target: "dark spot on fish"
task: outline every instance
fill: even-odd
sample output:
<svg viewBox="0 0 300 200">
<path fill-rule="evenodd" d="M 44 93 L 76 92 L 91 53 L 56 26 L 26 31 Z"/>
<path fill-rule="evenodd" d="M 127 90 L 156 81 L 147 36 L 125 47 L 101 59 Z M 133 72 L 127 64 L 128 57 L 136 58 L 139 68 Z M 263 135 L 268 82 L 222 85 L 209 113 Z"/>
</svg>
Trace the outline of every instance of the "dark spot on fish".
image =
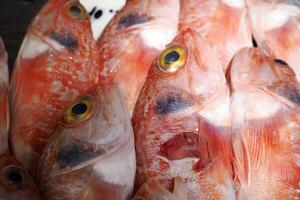
<svg viewBox="0 0 300 200">
<path fill-rule="evenodd" d="M 99 152 L 97 152 L 97 153 L 90 150 L 84 148 L 83 145 L 75 144 L 69 144 L 71 145 L 62 146 L 64 147 L 60 148 L 57 154 L 57 159 L 60 167 L 63 168 L 68 167 L 72 167 L 77 165 L 81 163 L 89 160 L 99 155 Z"/>
<path fill-rule="evenodd" d="M 89 12 L 90 16 L 92 16 L 96 10 L 96 7 L 95 7 Z"/>
<path fill-rule="evenodd" d="M 295 83 L 298 85 L 292 84 L 292 82 L 290 82 L 286 84 L 277 84 L 275 90 L 276 93 L 299 106 L 300 106 L 300 88 L 298 84 L 299 83 Z"/>
<path fill-rule="evenodd" d="M 191 103 L 183 99 L 181 96 L 177 95 L 172 95 L 170 96 L 166 96 L 168 97 L 158 100 L 158 101 L 156 105 L 156 113 L 163 115 L 166 114 L 172 113 L 178 111 L 187 107 L 191 106 Z"/>
<path fill-rule="evenodd" d="M 170 52 L 165 56 L 164 61 L 166 64 L 171 64 L 177 61 L 180 57 L 179 53 L 176 51 L 172 51 Z"/>
<path fill-rule="evenodd" d="M 103 11 L 102 10 L 98 10 L 94 15 L 95 20 L 96 19 L 100 18 L 103 14 Z"/>
<path fill-rule="evenodd" d="M 280 59 L 274 59 L 274 62 L 281 65 L 289 66 L 288 63 Z"/>
<path fill-rule="evenodd" d="M 115 11 L 111 9 L 110 8 L 109 12 L 112 13 Z"/>
<path fill-rule="evenodd" d="M 253 35 L 252 36 L 252 43 L 253 47 L 258 47 L 257 43 Z"/>
<path fill-rule="evenodd" d="M 68 50 L 72 52 L 73 52 L 77 49 L 78 45 L 78 42 L 73 36 L 69 35 L 65 35 L 54 32 L 50 35 L 50 38 L 54 40 L 59 43 L 59 44 L 63 46 Z"/>
<path fill-rule="evenodd" d="M 176 135 L 161 145 L 160 148 L 159 155 L 163 156 L 169 160 L 177 160 L 187 158 L 199 158 L 200 154 L 199 149 L 199 137 L 197 134 L 189 132 L 185 132 Z"/>
<path fill-rule="evenodd" d="M 146 22 L 150 20 L 149 19 L 148 16 L 143 15 L 136 13 L 131 13 L 122 17 L 121 18 L 119 21 L 118 26 L 120 28 L 126 28 L 137 24 L 141 24 Z"/>
</svg>

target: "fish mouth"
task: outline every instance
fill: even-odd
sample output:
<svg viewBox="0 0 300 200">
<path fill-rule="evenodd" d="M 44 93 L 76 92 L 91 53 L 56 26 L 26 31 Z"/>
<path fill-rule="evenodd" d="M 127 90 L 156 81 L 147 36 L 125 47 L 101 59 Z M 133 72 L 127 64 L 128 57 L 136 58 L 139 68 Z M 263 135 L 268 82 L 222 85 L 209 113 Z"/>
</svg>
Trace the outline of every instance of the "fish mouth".
<svg viewBox="0 0 300 200">
<path fill-rule="evenodd" d="M 162 156 L 168 159 L 169 160 L 179 160 L 187 158 L 198 158 L 200 157 L 199 144 L 199 135 L 191 132 L 184 132 L 176 135 L 171 138 L 162 144 L 160 145 L 160 149 L 158 153 L 158 155 Z"/>
</svg>

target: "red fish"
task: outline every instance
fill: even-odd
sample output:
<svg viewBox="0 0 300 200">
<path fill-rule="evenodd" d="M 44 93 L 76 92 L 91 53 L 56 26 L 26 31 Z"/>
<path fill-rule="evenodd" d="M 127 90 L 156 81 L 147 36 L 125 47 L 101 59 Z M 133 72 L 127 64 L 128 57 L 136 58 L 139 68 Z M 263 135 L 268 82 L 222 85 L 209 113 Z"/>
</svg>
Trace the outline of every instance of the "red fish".
<svg viewBox="0 0 300 200">
<path fill-rule="evenodd" d="M 233 185 L 230 160 L 232 156 L 230 145 L 230 131 L 229 92 L 223 70 L 213 50 L 204 38 L 190 28 L 181 31 L 174 41 L 163 51 L 151 68 L 146 82 L 137 102 L 132 120 L 134 128 L 137 156 L 137 166 L 136 187 L 138 188 L 154 179 L 171 192 L 173 187 L 174 177 L 181 177 L 184 181 L 184 187 L 179 187 L 186 189 L 188 199 L 231 199 L 235 193 Z M 181 189 L 177 194 L 185 194 Z M 148 193 L 142 196 L 147 197 Z"/>
<path fill-rule="evenodd" d="M 300 64 L 299 60 L 300 50 L 300 31 L 299 27 L 300 23 L 299 21 L 300 15 L 300 5 L 299 1 L 289 0 L 291 1 L 285 0 L 280 1 L 270 0 L 246 0 L 249 8 L 249 17 L 251 24 L 251 29 L 258 46 L 266 51 L 274 58 L 280 59 L 285 61 L 293 69 L 296 74 L 298 81 L 300 81 Z"/>
<path fill-rule="evenodd" d="M 243 47 L 252 47 L 250 27 L 247 18 L 247 11 L 244 0 L 217 0 L 219 1 L 211 0 L 181 0 L 181 18 L 180 20 L 181 26 L 185 26 L 190 27 L 197 31 L 209 42 L 216 53 L 224 71 L 226 71 L 228 65 L 234 54 Z"/>
<path fill-rule="evenodd" d="M 36 163 L 66 106 L 68 105 L 81 94 L 85 92 L 96 84 L 98 80 L 98 55 L 95 41 L 93 39 L 92 32 L 90 26 L 89 14 L 77 0 L 49 0 L 34 20 L 29 28 L 19 53 L 13 73 L 12 82 L 10 93 L 12 113 L 11 122 L 11 141 L 13 152 L 20 161 L 32 172 L 35 170 Z"/>
<path fill-rule="evenodd" d="M 112 82 L 119 84 L 121 91 L 124 96 L 131 114 L 135 104 L 147 76 L 149 68 L 152 62 L 159 53 L 176 35 L 178 27 L 179 17 L 179 0 L 128 0 L 125 6 L 113 19 L 107 27 L 98 42 L 101 69 L 101 79 L 104 79 L 108 85 Z"/>
<path fill-rule="evenodd" d="M 292 200 L 300 198 L 300 119 L 299 111 L 300 107 L 300 86 L 296 78 L 294 71 L 287 65 L 266 55 L 261 49 L 255 48 L 245 48 L 237 53 L 234 58 L 228 74 L 228 79 L 231 86 L 231 102 L 232 124 L 234 159 L 234 170 L 237 193 L 237 199 L 270 200 L 268 199 L 285 200 Z"/>
<path fill-rule="evenodd" d="M 126 200 L 130 198 L 133 190 L 136 167 L 134 144 L 134 137 L 127 107 L 120 94 L 117 89 L 113 87 L 103 90 L 99 87 L 96 91 L 92 91 L 81 96 L 65 110 L 62 120 L 51 137 L 40 160 L 38 170 L 38 184 L 44 199 L 56 199 L 71 200 L 75 199 L 86 200 Z"/>
<path fill-rule="evenodd" d="M 8 81 L 9 81 L 7 61 L 7 54 L 1 36 L 0 39 L 0 112 L 0 175 L 0 199 L 7 200 L 18 200 L 22 199 L 27 200 L 36 200 L 40 199 L 37 188 L 27 172 L 13 156 L 9 154 L 8 143 L 8 127 L 9 123 L 8 100 Z"/>
</svg>

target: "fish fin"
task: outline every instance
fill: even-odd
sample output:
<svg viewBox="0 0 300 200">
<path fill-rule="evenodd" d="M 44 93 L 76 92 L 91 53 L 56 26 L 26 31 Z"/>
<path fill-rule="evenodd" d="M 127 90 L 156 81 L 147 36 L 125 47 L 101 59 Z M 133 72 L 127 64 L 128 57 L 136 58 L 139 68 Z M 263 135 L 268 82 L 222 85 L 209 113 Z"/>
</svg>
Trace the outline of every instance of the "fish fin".
<svg viewBox="0 0 300 200">
<path fill-rule="evenodd" d="M 299 154 L 299 138 L 300 124 L 299 117 L 295 116 L 295 114 L 287 114 L 280 112 L 271 117 L 272 118 L 265 119 L 246 121 L 242 127 L 234 129 L 233 138 L 233 147 L 235 159 L 234 158 L 235 178 L 236 185 L 238 188 L 238 199 L 248 199 L 246 198 L 256 199 L 260 196 L 260 199 L 277 199 L 281 197 L 291 198 L 297 194 L 297 188 L 299 188 L 300 175 L 300 168 L 297 164 L 297 157 Z"/>
<path fill-rule="evenodd" d="M 144 183 L 138 191 L 136 195 L 132 200 L 183 200 L 187 200 L 187 190 L 184 185 L 184 180 L 180 177 L 175 177 L 174 180 L 174 189 L 172 194 L 169 190 L 168 190 L 161 184 L 155 179 L 150 179 L 145 183 Z"/>
</svg>

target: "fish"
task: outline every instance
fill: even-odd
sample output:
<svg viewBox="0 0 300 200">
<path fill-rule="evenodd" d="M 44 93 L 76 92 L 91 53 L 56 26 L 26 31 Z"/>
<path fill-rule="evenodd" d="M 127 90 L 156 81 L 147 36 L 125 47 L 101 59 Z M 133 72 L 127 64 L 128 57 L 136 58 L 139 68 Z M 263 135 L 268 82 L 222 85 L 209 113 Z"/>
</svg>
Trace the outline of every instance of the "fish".
<svg viewBox="0 0 300 200">
<path fill-rule="evenodd" d="M 126 0 L 116 0 L 112 1 L 108 0 L 100 0 L 96 1 L 92 0 L 80 0 L 80 2 L 85 8 L 89 13 L 91 17 L 91 25 L 93 33 L 94 39 L 98 40 L 107 25 L 111 20 L 119 11 L 126 4 Z"/>
<path fill-rule="evenodd" d="M 280 0 L 282 1 L 269 0 L 265 1 L 261 0 L 247 0 L 248 12 L 249 19 L 252 33 L 255 40 L 258 46 L 266 51 L 271 56 L 275 59 L 280 59 L 278 60 L 284 61 L 293 69 L 296 74 L 298 81 L 300 81 L 300 69 L 299 67 L 300 63 L 298 57 L 300 50 L 300 31 L 299 26 L 300 10 L 300 6 L 299 1 L 291 0 Z"/>
<path fill-rule="evenodd" d="M 0 112 L 0 175 L 0 199 L 11 200 L 17 200 L 21 199 L 28 200 L 40 200 L 38 190 L 32 179 L 21 164 L 16 160 L 14 156 L 10 154 L 8 144 L 9 115 L 8 95 L 9 79 L 7 60 L 8 56 L 4 44 L 3 40 L 0 36 Z"/>
<path fill-rule="evenodd" d="M 212 0 L 181 0 L 180 27 L 184 26 L 192 28 L 201 34 L 210 44 L 216 53 L 224 71 L 225 72 L 232 58 L 238 50 L 244 47 L 252 47 L 252 37 L 247 15 L 247 7 L 243 0 L 220 0 L 216 1 Z"/>
<path fill-rule="evenodd" d="M 5 153 L 8 151 L 8 139 L 9 119 L 9 111 L 8 92 L 9 82 L 8 61 L 8 57 L 2 37 L 0 35 L 0 111 L 1 109 L 0 116 L 0 144 L 1 142 L 0 149 L 0 154 Z"/>
<path fill-rule="evenodd" d="M 143 184 L 151 185 L 153 179 L 171 193 L 176 177 L 180 177 L 185 183 L 176 194 L 187 194 L 187 199 L 232 199 L 235 193 L 232 177 L 231 160 L 232 156 L 230 126 L 230 104 L 229 90 L 222 67 L 214 51 L 208 42 L 196 30 L 184 28 L 168 46 L 160 54 L 151 67 L 146 81 L 138 100 L 132 118 L 137 158 L 136 190 L 139 195 L 139 188 L 143 189 Z M 151 194 L 144 194 L 145 197 Z"/>
<path fill-rule="evenodd" d="M 49 0 L 37 15 L 28 29 L 15 64 L 13 71 L 10 90 L 11 113 L 10 142 L 13 153 L 20 162 L 29 170 L 30 174 L 34 175 L 36 163 L 55 128 L 60 117 L 67 106 L 79 96 L 87 91 L 98 83 L 99 69 L 97 47 L 91 31 L 89 14 L 77 0 Z"/>
<path fill-rule="evenodd" d="M 111 86 L 105 89 L 101 85 L 81 96 L 66 108 L 63 115 L 49 141 L 42 155 L 38 165 L 37 180 L 38 187 L 40 188 L 43 199 L 56 200 L 60 199 L 69 200 L 75 199 L 86 200 L 128 200 L 132 195 L 136 168 L 136 164 L 134 144 L 134 136 L 127 106 L 120 93 L 118 87 Z"/>
<path fill-rule="evenodd" d="M 227 75 L 227 79 L 231 89 L 232 137 L 232 143 L 234 156 L 233 161 L 235 182 L 237 194 L 236 199 L 253 199 L 257 200 L 278 199 L 292 200 L 300 198 L 300 166 L 299 162 L 300 148 L 300 133 L 299 135 L 300 121 L 299 109 L 300 101 L 300 86 L 295 73 L 291 67 L 286 64 L 280 63 L 261 48 L 244 48 L 237 53 L 234 57 Z"/>
<path fill-rule="evenodd" d="M 103 33 L 97 42 L 100 57 L 99 62 L 101 69 L 99 79 L 109 85 L 112 83 L 117 83 L 127 103 L 130 113 L 132 114 L 136 101 L 145 81 L 152 62 L 163 48 L 176 36 L 178 27 L 179 20 L 180 4 L 179 0 L 148 0 L 144 1 L 136 0 L 128 0 L 125 6 L 115 16 L 105 29 Z"/>
</svg>

